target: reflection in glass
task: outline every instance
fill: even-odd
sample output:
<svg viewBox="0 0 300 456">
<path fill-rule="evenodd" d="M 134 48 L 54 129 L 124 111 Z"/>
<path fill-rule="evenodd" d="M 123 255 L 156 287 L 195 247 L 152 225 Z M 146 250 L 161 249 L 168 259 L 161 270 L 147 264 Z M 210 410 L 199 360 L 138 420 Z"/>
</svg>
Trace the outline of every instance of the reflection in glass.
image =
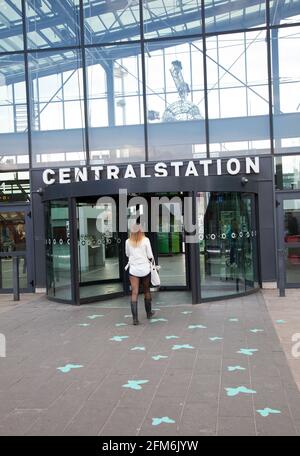
<svg viewBox="0 0 300 456">
<path fill-rule="evenodd" d="M 9 290 L 13 289 L 13 257 L 9 256 L 0 256 L 0 290 Z M 25 289 L 28 287 L 27 282 L 27 265 L 26 256 L 19 256 L 19 285 L 20 289 Z"/>
<path fill-rule="evenodd" d="M 254 3 L 253 0 L 204 0 L 205 6 L 205 25 L 207 33 L 211 33 L 234 30 L 249 29 L 254 27 L 265 26 L 266 22 L 266 0 L 256 0 Z"/>
<path fill-rule="evenodd" d="M 272 29 L 272 56 L 273 100 L 274 126 L 275 151 L 279 153 L 298 152 L 300 144 L 299 123 L 300 116 L 299 109 L 299 105 L 300 81 L 299 77 L 300 71 L 300 63 L 299 59 L 294 57 L 299 54 L 300 38 L 300 27 Z"/>
<path fill-rule="evenodd" d="M 197 203 L 200 245 L 201 298 L 213 298 L 238 294 L 258 287 L 256 231 L 254 213 L 254 202 L 251 196 L 235 193 L 198 193 Z"/>
<path fill-rule="evenodd" d="M 22 28 L 22 0 L 0 0 L 0 28 L 1 32 L 0 37 L 0 52 L 12 52 L 21 50 L 24 48 Z"/>
<path fill-rule="evenodd" d="M 47 51 L 29 54 L 29 76 L 31 91 L 31 118 L 33 161 L 33 166 L 44 166 L 65 164 L 67 162 L 85 164 L 84 112 L 82 71 L 79 51 L 75 50 L 67 51 Z"/>
<path fill-rule="evenodd" d="M 26 0 L 26 24 L 28 47 L 29 49 L 44 48 L 55 48 L 65 46 L 69 46 L 78 45 L 80 41 L 80 27 L 79 0 L 50 1 L 48 0 Z"/>
<path fill-rule="evenodd" d="M 87 44 L 106 43 L 110 43 L 122 41 L 139 40 L 140 38 L 140 21 L 139 2 L 135 0 L 116 1 L 106 0 L 99 2 L 99 0 L 85 0 L 83 3 L 85 30 L 85 41 Z"/>
<path fill-rule="evenodd" d="M 293 190 L 300 189 L 300 156 L 294 155 L 292 156 L 284 156 L 275 158 L 276 172 L 275 179 L 276 185 L 276 189 L 283 190 Z"/>
<path fill-rule="evenodd" d="M 157 236 L 158 263 L 161 267 L 160 274 L 161 282 L 161 286 L 185 286 L 186 284 L 185 246 L 185 238 L 183 220 L 183 204 L 179 196 L 172 198 L 172 195 L 166 194 L 170 198 L 172 202 L 163 203 L 162 201 L 159 216 L 159 229 Z M 160 194 L 156 194 L 157 198 L 161 196 Z"/>
<path fill-rule="evenodd" d="M 300 282 L 300 247 L 286 247 L 285 253 L 286 253 L 285 259 L 286 271 L 286 280 L 287 284 L 292 285 L 299 286 Z"/>
<path fill-rule="evenodd" d="M 25 220 L 25 216 L 24 212 L 10 211 L 5 212 L 1 211 L 0 218 L 0 252 L 7 252 L 26 251 L 26 239 Z"/>
<path fill-rule="evenodd" d="M 201 33 L 202 29 L 201 12 L 201 0 L 190 0 L 186 2 L 170 0 L 156 0 L 154 1 L 147 1 L 143 2 L 144 34 L 146 38 L 156 38 L 168 36 L 180 36 Z"/>
<path fill-rule="evenodd" d="M 267 58 L 267 49 L 265 35 L 265 30 L 245 33 L 228 34 L 207 38 L 207 56 L 208 100 L 211 150 L 212 156 L 241 155 L 252 153 L 270 153 L 269 108 Z"/>
<path fill-rule="evenodd" d="M 160 158 L 167 159 L 182 158 L 196 158 L 201 157 L 206 154 L 205 124 L 204 119 L 205 115 L 204 96 L 203 63 L 203 55 L 202 40 L 190 42 L 176 41 L 164 41 L 159 44 L 155 43 L 146 45 L 146 77 L 149 155 L 152 160 Z"/>
<path fill-rule="evenodd" d="M 140 161 L 144 160 L 144 131 L 143 96 L 141 62 L 141 52 L 140 45 L 123 45 L 86 49 L 86 56 L 88 91 L 88 110 L 89 124 L 90 154 L 92 163 Z"/>
<path fill-rule="evenodd" d="M 284 24 L 288 24 L 293 23 L 300 22 L 300 0 L 270 0 L 270 21 L 271 25 Z"/>
<path fill-rule="evenodd" d="M 284 216 L 285 236 L 285 243 L 296 243 L 300 242 L 300 199 L 291 199 L 289 200 L 284 200 L 283 203 Z"/>
<path fill-rule="evenodd" d="M 117 233 L 116 220 L 116 212 L 115 203 L 109 202 L 109 197 L 106 203 L 98 203 L 96 200 L 92 202 L 77 202 L 78 243 L 79 273 L 80 298 L 89 298 L 99 296 L 99 297 L 116 293 L 123 291 L 123 286 L 120 277 L 120 246 L 121 240 Z"/>
<path fill-rule="evenodd" d="M 28 167 L 29 163 L 28 151 L 27 124 L 27 113 L 24 58 L 22 55 L 17 55 L 12 54 L 8 55 L 0 56 L 0 169 L 6 169 Z"/>
<path fill-rule="evenodd" d="M 20 201 L 29 202 L 30 200 L 30 190 L 29 171 L 17 171 L 15 172 L 0 172 L 0 203 L 7 203 Z"/>
<path fill-rule="evenodd" d="M 62 200 L 60 201 L 53 201 L 49 203 L 47 208 L 46 233 L 46 267 L 47 289 L 47 296 L 55 298 L 70 301 L 71 299 L 71 264 L 70 241 L 70 228 L 68 202 Z"/>
</svg>

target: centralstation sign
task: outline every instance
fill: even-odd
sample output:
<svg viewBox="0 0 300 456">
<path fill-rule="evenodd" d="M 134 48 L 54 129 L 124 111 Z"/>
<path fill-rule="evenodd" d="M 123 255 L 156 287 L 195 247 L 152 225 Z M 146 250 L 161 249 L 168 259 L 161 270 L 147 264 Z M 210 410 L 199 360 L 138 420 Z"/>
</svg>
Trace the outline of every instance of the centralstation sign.
<svg viewBox="0 0 300 456">
<path fill-rule="evenodd" d="M 260 164 L 259 157 L 245 157 L 244 159 L 232 158 L 227 160 L 215 159 L 191 160 L 187 162 L 179 161 L 148 163 L 128 164 L 124 166 L 112 165 L 97 165 L 89 167 L 66 167 L 55 169 L 46 168 L 43 172 L 43 181 L 45 185 L 51 185 L 57 183 L 64 184 L 74 182 L 82 182 L 104 180 L 118 179 L 162 177 L 198 177 L 214 175 L 220 176 L 222 175 L 257 174 L 260 172 Z"/>
</svg>

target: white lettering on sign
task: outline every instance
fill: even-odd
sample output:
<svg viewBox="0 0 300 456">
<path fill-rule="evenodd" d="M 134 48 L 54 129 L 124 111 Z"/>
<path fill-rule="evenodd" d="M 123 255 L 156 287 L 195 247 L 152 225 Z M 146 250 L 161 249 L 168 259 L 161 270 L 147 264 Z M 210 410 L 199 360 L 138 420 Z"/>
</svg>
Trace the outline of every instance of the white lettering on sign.
<svg viewBox="0 0 300 456">
<path fill-rule="evenodd" d="M 55 183 L 55 178 L 52 177 L 52 178 L 49 177 L 50 175 L 55 176 L 55 171 L 51 169 L 47 169 L 43 171 L 43 181 L 46 185 L 50 185 Z"/>
<path fill-rule="evenodd" d="M 63 184 L 73 182 L 85 182 L 89 180 L 93 180 L 98 181 L 104 179 L 110 180 L 123 178 L 126 179 L 133 178 L 170 177 L 179 177 L 181 176 L 194 178 L 212 176 L 230 175 L 235 176 L 239 174 L 259 174 L 260 170 L 260 161 L 259 157 L 246 157 L 245 159 L 231 158 L 227 160 L 217 159 L 208 159 L 197 161 L 190 160 L 186 164 L 182 161 L 174 161 L 169 163 L 163 162 L 151 163 L 129 164 L 122 168 L 116 165 L 106 165 L 93 166 L 89 169 L 86 167 L 62 168 L 56 170 L 47 168 L 43 172 L 42 177 L 45 185 L 51 185 L 57 182 Z"/>
<path fill-rule="evenodd" d="M 165 163 L 161 162 L 157 163 L 156 163 L 154 168 L 155 172 L 155 177 L 166 177 L 168 176 L 167 165 Z"/>
</svg>

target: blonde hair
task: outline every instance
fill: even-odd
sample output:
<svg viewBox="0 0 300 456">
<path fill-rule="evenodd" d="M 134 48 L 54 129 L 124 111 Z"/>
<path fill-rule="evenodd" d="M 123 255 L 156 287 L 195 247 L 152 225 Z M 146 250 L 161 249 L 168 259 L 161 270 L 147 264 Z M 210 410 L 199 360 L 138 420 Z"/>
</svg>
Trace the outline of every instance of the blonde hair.
<svg viewBox="0 0 300 456">
<path fill-rule="evenodd" d="M 145 238 L 145 234 L 144 233 L 141 225 L 139 224 L 134 224 L 131 226 L 129 239 L 132 244 L 136 246 Z"/>
</svg>

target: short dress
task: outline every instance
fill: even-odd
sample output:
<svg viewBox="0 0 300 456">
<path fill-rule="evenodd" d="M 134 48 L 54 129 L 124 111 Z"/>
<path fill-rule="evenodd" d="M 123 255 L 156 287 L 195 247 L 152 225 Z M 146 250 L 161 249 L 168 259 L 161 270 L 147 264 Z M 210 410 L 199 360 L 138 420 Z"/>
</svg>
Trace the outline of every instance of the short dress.
<svg viewBox="0 0 300 456">
<path fill-rule="evenodd" d="M 146 236 L 141 241 L 137 246 L 133 245 L 129 239 L 126 240 L 125 249 L 126 255 L 129 260 L 129 274 L 133 276 L 141 278 L 150 275 L 150 264 L 149 260 L 153 260 L 153 254 L 150 241 Z"/>
</svg>

